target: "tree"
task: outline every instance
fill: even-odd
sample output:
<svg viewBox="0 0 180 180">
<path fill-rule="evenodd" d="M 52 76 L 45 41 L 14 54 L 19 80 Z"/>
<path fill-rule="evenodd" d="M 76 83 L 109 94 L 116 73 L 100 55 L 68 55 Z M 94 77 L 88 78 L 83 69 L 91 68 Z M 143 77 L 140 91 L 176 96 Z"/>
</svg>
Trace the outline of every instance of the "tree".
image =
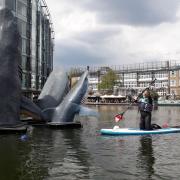
<svg viewBox="0 0 180 180">
<path fill-rule="evenodd" d="M 152 97 L 154 101 L 158 101 L 159 96 L 157 92 L 155 90 L 151 90 L 150 92 L 151 96 Z"/>
<path fill-rule="evenodd" d="M 116 74 L 113 70 L 109 70 L 102 78 L 101 82 L 98 86 L 98 89 L 101 90 L 110 90 L 112 91 L 114 86 L 118 84 L 117 83 L 118 78 Z"/>
</svg>

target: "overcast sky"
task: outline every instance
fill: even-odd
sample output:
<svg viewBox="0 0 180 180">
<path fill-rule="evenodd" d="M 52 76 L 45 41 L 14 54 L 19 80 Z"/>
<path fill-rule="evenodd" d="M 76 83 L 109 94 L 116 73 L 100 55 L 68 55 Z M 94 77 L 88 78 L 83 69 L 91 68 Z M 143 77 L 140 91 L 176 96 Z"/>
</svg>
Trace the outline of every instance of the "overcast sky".
<svg viewBox="0 0 180 180">
<path fill-rule="evenodd" d="M 154 61 L 168 59 L 180 59 L 180 0 L 46 0 L 46 1 L 51 13 L 55 30 L 55 47 L 54 62 L 55 66 L 71 67 L 74 66 L 84 66 L 88 65 L 92 66 L 107 65 L 116 65 L 137 63 L 147 61 Z"/>
</svg>

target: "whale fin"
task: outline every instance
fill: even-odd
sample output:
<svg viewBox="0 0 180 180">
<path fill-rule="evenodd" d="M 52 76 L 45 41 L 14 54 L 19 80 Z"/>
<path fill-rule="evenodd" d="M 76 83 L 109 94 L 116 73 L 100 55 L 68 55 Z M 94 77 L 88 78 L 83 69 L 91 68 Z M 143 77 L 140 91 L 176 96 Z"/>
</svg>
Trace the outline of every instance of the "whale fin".
<svg viewBox="0 0 180 180">
<path fill-rule="evenodd" d="M 52 122 L 53 123 L 72 123 L 74 120 L 75 115 L 79 113 L 80 109 L 80 106 L 82 99 L 84 96 L 87 90 L 88 86 L 88 81 L 87 77 L 88 75 L 88 71 L 85 71 L 81 76 L 77 83 L 68 93 L 64 98 L 63 100 L 56 108 L 50 119 Z M 84 115 L 87 115 L 87 113 L 85 114 L 84 112 Z"/>
<path fill-rule="evenodd" d="M 70 87 L 69 86 L 69 80 L 67 72 L 64 70 L 59 68 L 54 70 L 53 70 L 49 76 L 39 96 L 37 101 L 37 105 L 42 109 L 53 108 L 51 107 L 56 107 L 62 102 L 64 97 L 68 92 Z"/>
<path fill-rule="evenodd" d="M 80 107 L 79 116 L 93 116 L 98 117 L 99 115 L 99 113 L 95 110 L 87 107 L 81 106 Z"/>
</svg>

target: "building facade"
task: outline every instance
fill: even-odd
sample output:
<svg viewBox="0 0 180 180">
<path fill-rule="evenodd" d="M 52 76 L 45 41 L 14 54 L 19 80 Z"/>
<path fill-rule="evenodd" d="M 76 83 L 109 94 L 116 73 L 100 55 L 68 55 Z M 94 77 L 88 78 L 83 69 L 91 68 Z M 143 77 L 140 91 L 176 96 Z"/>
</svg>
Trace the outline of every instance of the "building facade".
<svg viewBox="0 0 180 180">
<path fill-rule="evenodd" d="M 173 95 L 180 95 L 180 70 L 172 70 L 174 71 L 170 71 L 169 75 L 170 83 L 170 93 Z"/>
<path fill-rule="evenodd" d="M 19 29 L 22 39 L 22 51 L 21 49 L 22 59 L 21 63 L 22 71 L 22 89 L 23 93 L 27 96 L 32 97 L 39 94 L 46 80 L 53 68 L 53 51 L 54 45 L 53 41 L 54 37 L 54 33 L 50 14 L 47 6 L 45 0 L 0 0 L 0 5 L 3 7 L 9 8 L 18 19 L 18 25 Z"/>
<path fill-rule="evenodd" d="M 126 95 L 130 93 L 135 91 L 137 93 L 142 90 L 146 87 L 148 87 L 151 81 L 155 78 L 156 78 L 155 85 L 154 83 L 154 88 L 160 96 L 173 95 L 180 96 L 180 61 L 173 61 L 167 60 L 169 61 L 158 61 L 145 63 L 141 63 L 128 65 L 115 66 L 103 67 L 90 67 L 89 84 L 91 91 L 97 92 L 98 90 L 98 84 L 100 83 L 103 76 L 107 71 L 108 73 L 108 69 L 112 69 L 116 74 L 118 78 L 116 83 L 121 85 L 118 87 L 113 87 L 117 90 L 118 89 L 120 95 Z M 82 67 L 81 70 L 82 72 Z"/>
<path fill-rule="evenodd" d="M 144 88 L 149 86 L 150 82 L 154 79 L 156 79 L 154 86 L 154 88 L 160 96 L 172 95 L 176 95 L 179 96 L 180 94 L 180 80 L 179 82 L 180 76 L 180 72 L 179 74 L 180 68 L 180 61 L 158 61 L 156 62 L 152 62 L 146 63 L 136 64 L 129 66 L 125 66 L 116 72 L 118 73 L 122 82 L 120 90 L 121 88 L 122 90 L 124 86 L 125 89 L 132 89 L 140 91 Z"/>
</svg>

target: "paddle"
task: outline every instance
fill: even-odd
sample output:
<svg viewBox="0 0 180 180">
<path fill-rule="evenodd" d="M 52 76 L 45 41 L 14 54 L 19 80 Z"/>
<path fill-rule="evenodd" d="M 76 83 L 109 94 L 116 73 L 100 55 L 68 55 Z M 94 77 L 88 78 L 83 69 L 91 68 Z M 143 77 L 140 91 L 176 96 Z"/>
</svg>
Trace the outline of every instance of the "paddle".
<svg viewBox="0 0 180 180">
<path fill-rule="evenodd" d="M 114 118 L 115 118 L 115 122 L 119 122 L 119 121 L 123 120 L 123 115 L 126 114 L 124 113 L 128 111 L 134 102 L 136 102 L 136 100 L 134 100 L 134 101 L 130 103 L 128 107 L 122 112 L 118 114 L 116 114 Z M 137 99 L 142 96 L 143 93 L 150 88 L 150 85 L 151 86 L 155 83 L 156 79 L 156 78 L 150 82 L 149 86 L 145 88 L 137 97 L 136 99 Z"/>
</svg>

